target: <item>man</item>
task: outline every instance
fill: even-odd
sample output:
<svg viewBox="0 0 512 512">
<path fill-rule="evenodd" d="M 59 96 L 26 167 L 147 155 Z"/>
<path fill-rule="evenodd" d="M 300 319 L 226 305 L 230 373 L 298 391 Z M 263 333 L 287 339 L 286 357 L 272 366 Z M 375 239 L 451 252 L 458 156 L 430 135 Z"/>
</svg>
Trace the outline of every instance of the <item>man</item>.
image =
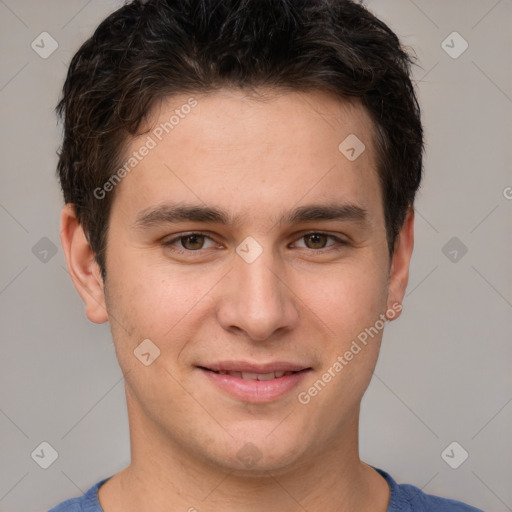
<svg viewBox="0 0 512 512">
<path fill-rule="evenodd" d="M 420 112 L 409 76 L 410 59 L 391 30 L 361 6 L 346 0 L 153 0 L 131 2 L 108 17 L 72 59 L 59 108 L 66 125 L 58 169 L 66 203 L 61 217 L 61 237 L 70 273 L 91 321 L 110 324 L 119 363 L 124 375 L 131 439 L 131 463 L 125 470 L 93 486 L 85 495 L 57 506 L 52 512 L 263 511 L 476 511 L 459 502 L 427 495 L 414 486 L 398 485 L 388 473 L 361 462 L 358 447 L 359 408 L 376 364 L 385 322 L 400 316 L 413 247 L 414 197 L 421 181 L 423 142 Z"/>
</svg>

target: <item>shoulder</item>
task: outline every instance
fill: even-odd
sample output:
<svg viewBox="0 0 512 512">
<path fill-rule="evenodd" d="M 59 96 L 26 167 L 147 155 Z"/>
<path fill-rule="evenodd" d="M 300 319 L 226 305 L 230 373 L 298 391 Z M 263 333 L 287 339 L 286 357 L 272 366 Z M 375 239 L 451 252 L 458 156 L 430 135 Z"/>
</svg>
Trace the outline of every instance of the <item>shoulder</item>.
<svg viewBox="0 0 512 512">
<path fill-rule="evenodd" d="M 84 494 L 81 497 L 69 499 L 57 505 L 47 512 L 103 512 L 98 499 L 98 491 L 101 485 L 108 480 L 108 478 L 98 482 L 94 485 Z"/>
<path fill-rule="evenodd" d="M 421 489 L 415 486 L 407 484 L 397 484 L 395 480 L 388 474 L 382 470 L 375 468 L 385 479 L 390 487 L 390 502 L 387 512 L 484 512 L 481 510 L 456 500 L 444 498 L 424 493 Z"/>
</svg>

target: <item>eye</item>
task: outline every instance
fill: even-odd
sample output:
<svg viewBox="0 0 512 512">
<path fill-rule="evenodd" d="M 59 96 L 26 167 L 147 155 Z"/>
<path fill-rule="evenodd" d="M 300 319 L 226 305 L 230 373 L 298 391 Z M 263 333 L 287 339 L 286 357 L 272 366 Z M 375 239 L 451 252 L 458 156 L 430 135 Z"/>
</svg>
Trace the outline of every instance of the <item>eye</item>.
<svg viewBox="0 0 512 512">
<path fill-rule="evenodd" d="M 346 245 L 346 242 L 333 235 L 321 232 L 313 232 L 302 235 L 299 240 L 305 240 L 305 244 L 307 249 L 320 250 L 325 248 L 334 246 L 338 245 Z M 331 239 L 335 241 L 335 243 L 326 246 L 328 239 Z"/>
<path fill-rule="evenodd" d="M 164 246 L 173 248 L 180 252 L 193 252 L 198 251 L 201 249 L 205 249 L 205 241 L 208 240 L 213 244 L 209 247 L 216 246 L 212 239 L 205 234 L 200 232 L 194 232 L 192 233 L 182 234 L 164 242 L 163 243 Z"/>
<path fill-rule="evenodd" d="M 162 245 L 172 251 L 178 253 L 190 255 L 194 253 L 200 254 L 205 249 L 213 248 L 217 245 L 212 238 L 205 233 L 199 232 L 192 232 L 188 233 L 183 233 L 170 239 L 162 241 Z M 317 252 L 335 250 L 339 250 L 342 246 L 347 245 L 347 242 L 333 235 L 322 232 L 311 232 L 302 235 L 294 245 L 299 248 L 312 250 Z M 304 245 L 296 245 L 304 239 Z M 335 242 L 328 244 L 329 238 Z"/>
</svg>

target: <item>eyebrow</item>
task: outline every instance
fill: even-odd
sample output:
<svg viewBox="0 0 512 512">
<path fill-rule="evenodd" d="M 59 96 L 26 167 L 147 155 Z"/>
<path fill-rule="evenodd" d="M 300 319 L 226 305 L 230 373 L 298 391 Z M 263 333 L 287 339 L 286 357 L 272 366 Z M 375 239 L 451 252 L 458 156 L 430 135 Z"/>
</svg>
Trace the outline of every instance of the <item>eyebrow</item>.
<svg viewBox="0 0 512 512">
<path fill-rule="evenodd" d="M 138 215 L 134 224 L 134 229 L 145 229 L 164 224 L 171 224 L 185 221 L 218 224 L 235 227 L 239 226 L 242 220 L 241 216 L 234 216 L 216 207 L 180 203 L 178 204 L 165 204 L 144 210 Z M 339 203 L 332 204 L 312 204 L 299 207 L 284 214 L 280 219 L 276 220 L 276 224 L 287 224 L 291 225 L 316 221 L 352 221 L 363 225 L 367 223 L 368 217 L 368 211 L 357 204 Z"/>
</svg>

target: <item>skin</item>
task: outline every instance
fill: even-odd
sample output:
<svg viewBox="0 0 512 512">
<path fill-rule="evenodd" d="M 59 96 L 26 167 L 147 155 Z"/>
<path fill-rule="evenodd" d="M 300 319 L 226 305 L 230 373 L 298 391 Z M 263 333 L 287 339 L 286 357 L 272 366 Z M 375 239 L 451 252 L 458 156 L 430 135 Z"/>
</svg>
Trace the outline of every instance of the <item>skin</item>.
<svg viewBox="0 0 512 512">
<path fill-rule="evenodd" d="M 358 430 L 360 402 L 370 381 L 380 349 L 382 329 L 308 404 L 300 404 L 297 393 L 308 390 L 350 347 L 357 335 L 377 322 L 380 316 L 401 303 L 406 288 L 413 243 L 413 209 L 409 210 L 390 259 L 386 239 L 383 203 L 375 166 L 374 127 L 365 110 L 356 103 L 343 102 L 321 91 L 304 93 L 261 90 L 258 98 L 239 90 L 222 90 L 206 95 L 194 95 L 199 104 L 116 186 L 109 228 L 106 264 L 107 280 L 103 283 L 92 251 L 70 205 L 62 209 L 62 242 L 72 279 L 85 304 L 87 317 L 94 323 L 110 322 L 116 353 L 124 375 L 131 436 L 131 464 L 100 487 L 99 500 L 105 512 L 189 510 L 234 512 L 279 511 L 387 511 L 389 487 L 380 475 L 358 458 Z M 268 403 L 246 403 L 219 390 L 196 366 L 222 360 L 291 361 L 311 368 L 296 389 Z M 172 200 L 216 207 L 240 219 L 235 226 L 193 221 L 163 223 L 139 229 L 133 226 L 140 212 Z M 367 210 L 365 224 L 352 219 L 311 221 L 298 224 L 276 222 L 282 215 L 300 205 L 351 203 Z M 148 119 L 149 129 L 168 119 L 190 96 L 184 95 L 166 99 L 154 107 Z M 337 148 L 352 132 L 365 143 L 366 150 L 352 163 Z M 161 350 L 159 357 L 145 367 L 133 351 L 147 337 Z M 236 247 L 250 235 L 264 251 L 250 264 L 236 253 Z M 205 230 L 209 238 L 177 239 L 171 247 L 162 244 L 185 232 Z M 245 446 L 259 454 L 252 466 L 236 455 Z M 321 231 L 342 239 L 344 245 L 329 237 L 312 238 L 304 235 Z M 139 149 L 149 133 L 132 140 L 129 152 Z"/>
</svg>

